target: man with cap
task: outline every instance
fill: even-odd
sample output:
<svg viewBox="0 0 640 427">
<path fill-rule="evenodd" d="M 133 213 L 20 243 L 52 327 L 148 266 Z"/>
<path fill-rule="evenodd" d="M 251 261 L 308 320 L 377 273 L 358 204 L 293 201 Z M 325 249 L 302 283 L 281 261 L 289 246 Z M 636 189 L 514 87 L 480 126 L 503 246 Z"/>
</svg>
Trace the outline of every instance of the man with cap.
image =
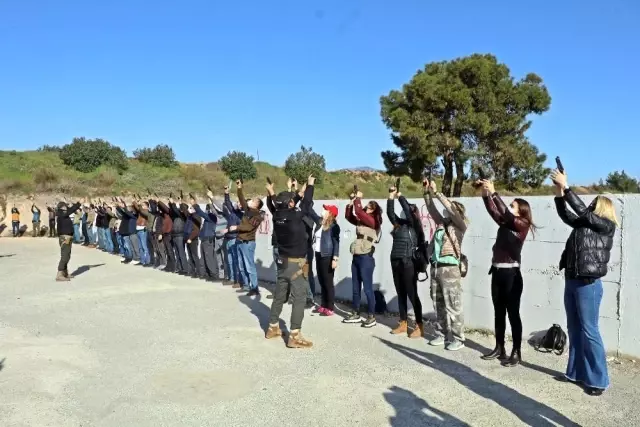
<svg viewBox="0 0 640 427">
<path fill-rule="evenodd" d="M 57 232 L 59 239 L 60 251 L 61 255 L 57 272 L 56 281 L 69 281 L 71 277 L 69 276 L 68 269 L 68 265 L 71 255 L 71 248 L 73 240 L 74 230 L 74 225 L 70 217 L 70 215 L 74 213 L 83 205 L 84 198 L 73 205 L 69 207 L 66 202 L 62 201 L 58 203 L 56 212 L 57 222 Z"/>
<path fill-rule="evenodd" d="M 300 331 L 303 322 L 307 290 L 307 282 L 308 266 L 306 258 L 308 237 L 305 219 L 312 204 L 315 178 L 310 175 L 300 210 L 296 209 L 294 200 L 295 194 L 291 192 L 281 192 L 275 199 L 274 230 L 278 252 L 277 266 L 278 270 L 278 281 L 276 285 L 275 294 L 271 308 L 269 325 L 265 335 L 268 340 L 282 336 L 279 326 L 279 317 L 286 299 L 287 290 L 290 286 L 293 304 L 291 317 L 290 332 L 287 342 L 287 348 L 310 348 L 314 344 L 304 338 Z"/>
</svg>

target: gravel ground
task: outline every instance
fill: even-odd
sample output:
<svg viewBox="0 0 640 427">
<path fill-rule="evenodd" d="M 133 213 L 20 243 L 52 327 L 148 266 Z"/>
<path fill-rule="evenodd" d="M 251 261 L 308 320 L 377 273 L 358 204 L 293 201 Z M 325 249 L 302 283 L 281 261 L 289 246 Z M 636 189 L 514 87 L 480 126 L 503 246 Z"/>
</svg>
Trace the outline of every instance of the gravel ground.
<svg viewBox="0 0 640 427">
<path fill-rule="evenodd" d="M 52 239 L 0 239 L 0 359 L 4 359 L 0 373 L 0 426 L 264 426 L 449 426 L 462 425 L 485 426 L 547 425 L 624 426 L 640 425 L 638 369 L 633 362 L 610 363 L 613 387 L 599 399 L 585 395 L 579 387 L 554 381 L 552 377 L 563 371 L 567 358 L 541 354 L 528 347 L 523 350 L 524 365 L 511 369 L 479 359 L 480 352 L 492 346 L 492 338 L 471 333 L 465 349 L 455 353 L 428 346 L 426 340 L 392 336 L 384 324 L 368 330 L 352 325 L 342 325 L 339 317 L 323 318 L 307 313 L 303 327 L 304 335 L 315 343 L 312 350 L 289 350 L 281 340 L 266 341 L 261 327 L 267 322 L 270 300 L 252 300 L 222 286 L 119 263 L 117 257 L 75 246 L 70 269 L 81 272 L 70 284 L 54 282 L 58 254 L 57 241 Z M 382 317 L 378 321 L 390 324 L 396 320 Z M 289 306 L 282 313 L 288 323 Z"/>
</svg>

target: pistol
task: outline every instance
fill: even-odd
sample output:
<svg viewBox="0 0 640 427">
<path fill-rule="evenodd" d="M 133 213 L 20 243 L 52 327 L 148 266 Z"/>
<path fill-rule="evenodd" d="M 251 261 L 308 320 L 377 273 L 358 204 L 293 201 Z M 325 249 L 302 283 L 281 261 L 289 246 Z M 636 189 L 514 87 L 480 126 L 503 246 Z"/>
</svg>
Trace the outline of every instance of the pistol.
<svg viewBox="0 0 640 427">
<path fill-rule="evenodd" d="M 183 194 L 183 190 L 181 188 L 180 193 L 180 199 L 183 200 L 184 198 Z"/>
<path fill-rule="evenodd" d="M 400 191 L 400 187 L 401 179 L 399 178 L 397 178 L 395 184 L 396 191 L 398 192 Z"/>
<path fill-rule="evenodd" d="M 244 184 L 244 181 L 242 173 L 239 178 L 239 182 L 242 184 Z"/>
<path fill-rule="evenodd" d="M 195 195 L 194 197 L 193 193 L 189 192 L 189 196 L 190 198 L 195 200 Z"/>
<path fill-rule="evenodd" d="M 270 178 L 271 177 L 266 177 L 266 181 L 270 186 L 272 183 L 272 182 Z"/>
<path fill-rule="evenodd" d="M 359 190 L 359 188 L 357 184 L 354 184 L 353 189 L 354 196 L 357 195 L 357 194 Z"/>
<path fill-rule="evenodd" d="M 169 198 L 173 199 L 173 194 L 171 191 L 169 194 Z"/>
<path fill-rule="evenodd" d="M 488 175 L 485 169 L 481 166 L 477 166 L 476 168 L 478 176 L 480 180 L 484 180 L 488 179 Z M 480 185 L 475 182 L 472 185 L 473 187 L 478 188 L 482 185 Z"/>
<path fill-rule="evenodd" d="M 207 184 L 206 186 L 207 190 L 213 193 L 213 191 L 210 186 L 210 185 Z"/>
<path fill-rule="evenodd" d="M 558 171 L 563 174 L 564 174 L 565 169 L 564 169 L 563 165 L 559 156 L 558 155 L 555 159 Z"/>
</svg>

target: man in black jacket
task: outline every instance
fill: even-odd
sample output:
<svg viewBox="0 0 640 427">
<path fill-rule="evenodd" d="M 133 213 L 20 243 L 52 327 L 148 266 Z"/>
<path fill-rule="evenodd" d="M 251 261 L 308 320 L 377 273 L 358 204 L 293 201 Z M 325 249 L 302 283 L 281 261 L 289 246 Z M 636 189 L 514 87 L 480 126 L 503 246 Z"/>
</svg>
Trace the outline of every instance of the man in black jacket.
<svg viewBox="0 0 640 427">
<path fill-rule="evenodd" d="M 69 216 L 78 210 L 84 201 L 85 200 L 81 200 L 70 207 L 64 202 L 60 202 L 57 207 L 56 215 L 57 217 L 57 232 L 59 237 L 59 241 L 61 257 L 59 262 L 56 281 L 69 281 L 71 277 L 69 276 L 68 269 L 68 264 L 70 260 L 74 230 L 73 223 Z"/>
<path fill-rule="evenodd" d="M 312 342 L 304 339 L 300 331 L 303 319 L 306 299 L 308 266 L 306 259 L 308 235 L 304 220 L 312 203 L 315 178 L 310 175 L 304 197 L 301 203 L 301 211 L 295 208 L 294 194 L 290 192 L 282 192 L 275 198 L 274 230 L 278 252 L 277 266 L 278 270 L 278 276 L 273 303 L 271 309 L 269 326 L 265 335 L 267 339 L 280 337 L 282 333 L 279 327 L 279 317 L 286 299 L 287 291 L 290 287 L 293 303 L 290 327 L 290 333 L 287 343 L 288 348 L 312 348 Z"/>
</svg>

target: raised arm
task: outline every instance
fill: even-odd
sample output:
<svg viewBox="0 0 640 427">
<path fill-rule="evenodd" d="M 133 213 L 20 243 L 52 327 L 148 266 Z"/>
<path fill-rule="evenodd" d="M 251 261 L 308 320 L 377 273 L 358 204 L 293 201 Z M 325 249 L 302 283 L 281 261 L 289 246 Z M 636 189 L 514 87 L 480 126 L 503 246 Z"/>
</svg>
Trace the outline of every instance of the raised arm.
<svg viewBox="0 0 640 427">
<path fill-rule="evenodd" d="M 426 207 L 430 216 L 436 225 L 441 225 L 445 222 L 441 214 L 435 205 L 435 199 L 431 192 L 427 190 L 424 194 L 424 199 Z"/>
<path fill-rule="evenodd" d="M 579 196 L 574 193 L 569 187 L 564 190 L 564 199 L 569 205 L 579 218 L 584 215 L 589 211 L 587 207 Z"/>
<path fill-rule="evenodd" d="M 314 184 L 310 184 L 305 187 L 305 189 L 304 196 L 300 204 L 300 208 L 303 213 L 308 214 L 310 210 L 312 210 L 314 190 Z"/>
<path fill-rule="evenodd" d="M 169 205 L 170 210 L 170 214 L 173 218 L 182 217 L 182 215 L 179 208 L 178 207 L 175 203 L 170 202 Z"/>
<path fill-rule="evenodd" d="M 400 195 L 398 199 L 398 200 L 406 218 L 409 221 L 415 226 L 415 219 L 411 211 L 410 205 L 407 200 L 404 196 Z"/>
<path fill-rule="evenodd" d="M 368 227 L 373 229 L 377 229 L 377 224 L 376 226 L 375 220 L 372 216 L 366 213 L 362 207 L 361 199 L 357 198 L 354 201 L 354 212 L 358 221 L 364 225 Z"/>
<path fill-rule="evenodd" d="M 484 192 L 482 197 L 487 211 L 490 215 L 493 220 L 499 225 L 501 225 L 502 217 L 501 213 L 499 212 L 495 202 L 494 202 L 493 198 L 489 192 Z"/>
<path fill-rule="evenodd" d="M 456 227 L 464 232 L 467 228 L 467 225 L 460 213 L 455 209 L 453 207 L 451 203 L 446 196 L 439 192 L 436 192 L 435 196 L 445 208 L 448 212 L 453 223 Z"/>
<path fill-rule="evenodd" d="M 237 185 L 237 196 L 239 200 L 240 204 L 245 212 L 249 210 L 249 208 L 246 199 L 245 200 L 243 189 L 241 185 Z"/>
<path fill-rule="evenodd" d="M 390 196 L 387 201 L 387 207 L 386 205 L 387 214 L 388 218 L 393 226 L 397 225 L 399 221 L 399 219 L 395 213 L 394 206 L 394 199 Z"/>
<path fill-rule="evenodd" d="M 355 226 L 357 226 L 358 222 L 356 217 L 353 212 L 353 206 L 352 204 L 348 204 L 345 211 L 345 219 L 350 223 Z"/>
<path fill-rule="evenodd" d="M 266 201 L 266 205 L 268 209 L 272 215 L 275 214 L 276 209 L 275 208 L 273 201 L 273 197 L 270 193 L 267 197 Z"/>
<path fill-rule="evenodd" d="M 195 211 L 196 214 L 205 221 L 207 221 L 211 222 L 211 220 L 208 214 L 202 210 L 200 206 L 198 204 L 194 204 L 193 207 Z"/>
<path fill-rule="evenodd" d="M 491 197 L 497 209 L 501 216 L 502 224 L 511 230 L 518 232 L 522 232 L 528 230 L 531 224 L 519 217 L 517 217 L 508 209 L 506 205 L 500 197 L 498 193 L 493 193 Z"/>
<path fill-rule="evenodd" d="M 566 202 L 562 196 L 555 196 L 554 200 L 558 214 L 562 221 L 566 224 L 573 228 L 577 227 L 577 223 L 578 217 L 573 213 L 568 211 L 566 206 Z"/>
<path fill-rule="evenodd" d="M 159 200 L 157 205 L 160 211 L 164 214 L 170 214 L 170 212 L 169 208 L 164 202 L 160 201 Z"/>
</svg>

